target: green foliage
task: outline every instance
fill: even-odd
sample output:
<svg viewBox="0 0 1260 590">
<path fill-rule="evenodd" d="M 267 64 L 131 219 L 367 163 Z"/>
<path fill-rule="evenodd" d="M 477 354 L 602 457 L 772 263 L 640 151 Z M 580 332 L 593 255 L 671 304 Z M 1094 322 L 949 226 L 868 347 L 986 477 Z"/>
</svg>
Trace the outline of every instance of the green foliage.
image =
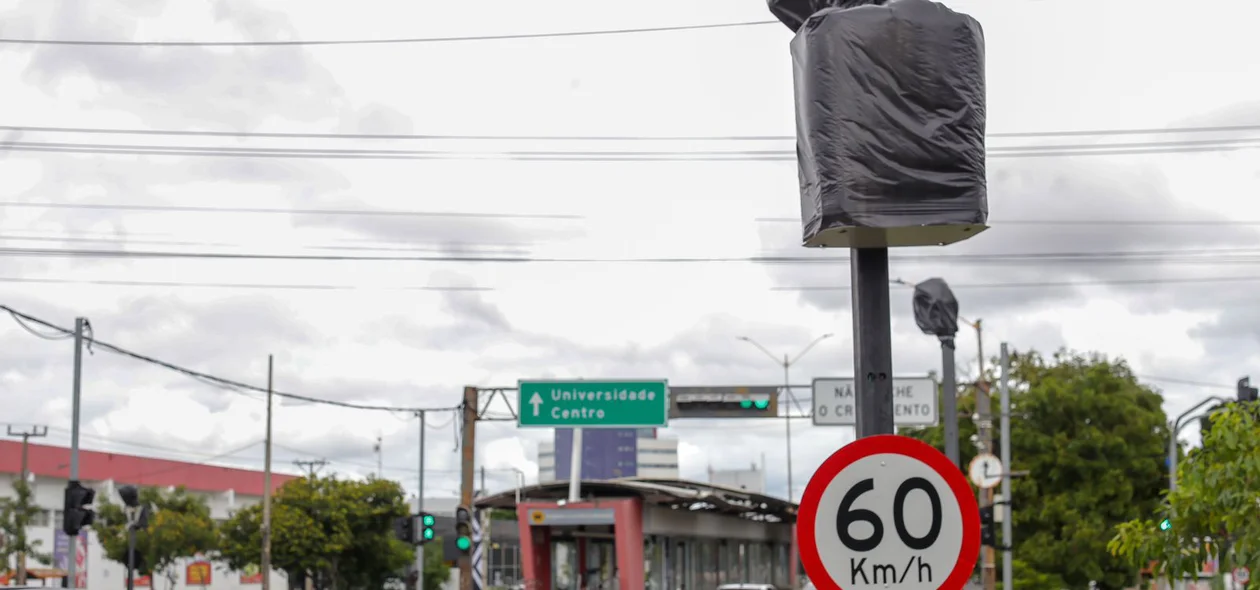
<svg viewBox="0 0 1260 590">
<path fill-rule="evenodd" d="M 29 523 L 43 510 L 33 503 L 33 493 L 29 482 L 19 477 L 13 481 L 14 498 L 0 498 L 0 571 L 11 568 L 16 571 L 18 554 L 26 554 L 28 568 L 32 560 L 48 563 L 52 559 L 50 555 L 41 551 L 42 541 L 35 539 L 30 539 L 27 535 Z M 18 584 L 24 584 L 27 580 L 19 579 Z"/>
<path fill-rule="evenodd" d="M 1136 518 L 1121 526 L 1109 547 L 1113 554 L 1137 564 L 1158 561 L 1162 566 L 1162 574 L 1172 579 L 1201 572 L 1204 562 L 1214 557 L 1220 559 L 1220 571 L 1228 571 L 1235 565 L 1246 565 L 1254 571 L 1260 568 L 1260 415 L 1260 405 L 1231 403 L 1211 413 L 1212 426 L 1204 435 L 1201 447 L 1190 452 L 1178 466 L 1177 489 L 1167 495 L 1167 501 L 1159 510 L 1146 513 L 1151 518 Z M 1171 522 L 1168 531 L 1160 530 L 1159 522 L 1166 518 Z"/>
<path fill-rule="evenodd" d="M 152 511 L 146 528 L 136 531 L 136 549 L 141 562 L 138 574 L 164 574 L 173 586 L 178 576 L 177 561 L 198 554 L 209 554 L 217 548 L 218 537 L 215 524 L 205 499 L 188 493 L 181 486 L 170 493 L 157 488 L 140 488 L 139 493 L 140 506 L 150 506 Z M 128 520 L 122 505 L 107 500 L 98 503 L 96 521 L 93 526 L 99 537 L 108 559 L 126 565 L 128 541 Z"/>
<path fill-rule="evenodd" d="M 1021 565 L 1016 568 L 1017 588 L 1085 588 L 1093 581 L 1100 590 L 1114 590 L 1131 586 L 1137 575 L 1138 563 L 1110 555 L 1106 549 L 1117 525 L 1153 511 L 1158 507 L 1166 476 L 1164 465 L 1168 433 L 1161 395 L 1139 384 L 1126 363 L 1097 355 L 1060 351 L 1048 360 L 1034 352 L 1011 354 L 1011 439 L 1013 471 L 1030 471 L 1030 476 L 1012 479 L 1014 556 Z M 961 454 L 964 468 L 978 451 L 968 438 L 976 431 L 972 421 L 960 420 Z M 943 449 L 940 426 L 902 432 Z M 974 388 L 960 393 L 958 414 L 964 418 L 974 412 Z M 995 417 L 994 450 L 1000 443 L 997 436 L 998 390 L 993 386 L 991 409 Z M 989 382 L 997 383 L 997 376 L 990 373 Z"/>
<path fill-rule="evenodd" d="M 285 572 L 292 580 L 307 574 L 316 580 L 318 585 L 338 588 L 381 587 L 385 581 L 414 560 L 413 548 L 393 537 L 392 520 L 410 513 L 403 490 L 396 482 L 380 479 L 354 481 L 315 477 L 290 481 L 277 493 L 272 506 L 272 566 Z M 236 513 L 222 528 L 220 555 L 231 568 L 238 570 L 261 562 L 261 506 L 252 506 Z"/>
<path fill-rule="evenodd" d="M 424 579 L 424 588 L 440 588 L 449 580 L 451 569 L 444 560 L 442 549 L 442 538 L 438 537 L 427 545 L 424 557 L 423 573 Z"/>
</svg>

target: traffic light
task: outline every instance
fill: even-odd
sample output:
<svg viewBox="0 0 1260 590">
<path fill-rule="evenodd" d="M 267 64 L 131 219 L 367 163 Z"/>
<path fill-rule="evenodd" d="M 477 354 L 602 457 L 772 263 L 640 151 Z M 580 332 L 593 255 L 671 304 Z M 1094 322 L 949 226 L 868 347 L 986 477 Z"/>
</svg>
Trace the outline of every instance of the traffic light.
<svg viewBox="0 0 1260 590">
<path fill-rule="evenodd" d="M 93 525 L 95 514 L 91 507 L 95 497 L 95 489 L 84 487 L 78 480 L 70 480 L 64 492 L 63 521 L 63 530 L 69 537 L 75 537 L 80 533 L 81 529 Z"/>
<path fill-rule="evenodd" d="M 461 506 L 455 510 L 456 522 L 456 547 L 460 552 L 465 553 L 469 552 L 472 546 L 471 529 L 472 513 L 467 507 Z"/>
<path fill-rule="evenodd" d="M 415 516 L 409 516 L 400 517 L 393 519 L 393 527 L 395 538 L 401 541 L 411 544 L 415 544 L 416 540 L 415 529 Z"/>
<path fill-rule="evenodd" d="M 979 509 L 981 525 L 981 545 L 997 548 L 997 541 L 995 521 L 995 505 L 984 506 Z"/>
<path fill-rule="evenodd" d="M 778 388 L 770 387 L 729 386 L 731 387 L 670 387 L 670 418 L 772 418 L 779 417 L 777 405 Z"/>
<path fill-rule="evenodd" d="M 1161 531 L 1168 531 L 1171 527 L 1171 523 L 1170 519 L 1164 519 L 1160 522 L 1159 527 Z"/>
<path fill-rule="evenodd" d="M 1256 402 L 1260 396 L 1260 390 L 1255 387 L 1251 387 L 1249 377 L 1243 377 L 1237 383 L 1237 398 L 1239 402 Z"/>
<path fill-rule="evenodd" d="M 420 526 L 420 532 L 417 542 L 422 545 L 434 540 L 436 536 L 435 528 L 436 520 L 433 514 L 421 512 L 418 519 Z"/>
</svg>

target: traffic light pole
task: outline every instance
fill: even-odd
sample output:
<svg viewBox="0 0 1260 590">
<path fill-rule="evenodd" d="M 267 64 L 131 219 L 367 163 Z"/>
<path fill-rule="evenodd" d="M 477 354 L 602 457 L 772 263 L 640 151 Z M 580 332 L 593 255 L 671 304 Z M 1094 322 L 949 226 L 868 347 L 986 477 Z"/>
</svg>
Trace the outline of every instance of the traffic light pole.
<svg viewBox="0 0 1260 590">
<path fill-rule="evenodd" d="M 1010 361 L 1007 343 L 1003 342 L 1000 346 L 1000 381 L 999 385 L 1000 399 L 1000 460 L 1005 472 L 1001 481 L 1002 498 L 1005 503 L 1005 517 L 1002 523 L 1002 540 L 1003 546 L 1002 577 L 1003 589 L 1013 590 L 1013 565 L 1012 561 L 1013 535 L 1013 507 L 1011 491 L 1011 472 L 1013 472 L 1010 424 L 1010 394 L 1008 382 L 1010 369 Z"/>
<path fill-rule="evenodd" d="M 852 295 L 853 339 L 856 398 L 856 434 L 858 438 L 895 433 L 893 398 L 890 303 L 889 292 L 889 248 L 852 248 L 850 254 Z"/>
<path fill-rule="evenodd" d="M 417 504 L 417 513 L 423 513 L 425 506 L 425 463 L 426 413 L 423 409 L 418 412 L 419 430 L 419 466 Z M 416 590 L 424 590 L 424 569 L 425 559 L 424 554 L 425 548 L 423 543 L 416 546 L 415 566 L 417 574 Z"/>
<path fill-rule="evenodd" d="M 79 440 L 82 362 L 82 354 L 84 333 L 87 322 L 86 318 L 80 317 L 75 319 L 72 408 L 71 443 L 69 474 L 69 482 L 77 482 L 79 478 Z M 70 588 L 77 588 L 77 559 L 79 547 L 79 540 L 77 535 L 71 539 L 67 539 L 71 548 L 67 561 L 68 584 Z"/>
<path fill-rule="evenodd" d="M 460 506 L 473 507 L 475 448 L 475 433 L 478 414 L 478 391 L 476 387 L 469 386 L 464 388 L 462 409 L 461 472 Z M 470 560 L 466 557 L 461 557 L 458 562 L 459 572 L 459 590 L 472 590 L 472 573 Z"/>
</svg>

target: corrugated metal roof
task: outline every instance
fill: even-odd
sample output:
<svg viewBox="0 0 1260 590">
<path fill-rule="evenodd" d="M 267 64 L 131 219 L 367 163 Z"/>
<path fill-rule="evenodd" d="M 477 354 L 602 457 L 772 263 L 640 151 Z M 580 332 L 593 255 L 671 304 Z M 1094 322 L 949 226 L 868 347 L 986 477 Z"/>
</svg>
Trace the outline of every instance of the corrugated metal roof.
<svg viewBox="0 0 1260 590">
<path fill-rule="evenodd" d="M 581 487 L 583 497 L 638 497 L 652 503 L 677 509 L 710 511 L 762 522 L 795 522 L 798 505 L 784 500 L 720 485 L 677 479 L 632 478 L 583 481 Z M 520 494 L 523 500 L 560 500 L 567 497 L 569 482 L 549 482 L 521 488 Z M 516 490 L 512 489 L 477 500 L 476 506 L 511 509 L 516 505 Z"/>
</svg>

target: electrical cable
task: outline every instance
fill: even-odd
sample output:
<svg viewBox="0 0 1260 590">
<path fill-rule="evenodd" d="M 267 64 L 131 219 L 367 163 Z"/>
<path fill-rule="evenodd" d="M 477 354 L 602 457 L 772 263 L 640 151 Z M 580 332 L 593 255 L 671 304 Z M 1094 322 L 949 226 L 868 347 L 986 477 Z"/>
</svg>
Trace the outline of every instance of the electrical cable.
<svg viewBox="0 0 1260 590">
<path fill-rule="evenodd" d="M 557 32 L 438 37 L 414 37 L 410 38 L 288 41 L 127 41 L 39 39 L 19 38 L 0 38 L 0 44 L 29 45 L 136 47 L 258 47 L 413 44 L 515 40 L 526 39 L 602 36 L 746 27 L 780 23 L 776 20 L 759 20 L 755 21 L 633 28 Z"/>
<path fill-rule="evenodd" d="M 478 135 L 460 134 L 375 134 L 219 131 L 177 130 L 0 125 L 0 131 L 85 134 L 247 138 L 300 139 L 411 140 L 506 141 L 732 141 L 742 142 L 765 141 L 796 141 L 796 135 L 669 136 L 625 135 L 581 136 Z M 1214 133 L 1260 132 L 1260 123 L 1247 125 L 1079 130 L 1035 131 L 988 133 L 987 138 L 1027 138 L 1086 137 Z"/>
<path fill-rule="evenodd" d="M 311 159 L 387 160 L 422 160 L 608 162 L 791 161 L 797 160 L 796 150 L 654 151 L 506 151 L 460 152 L 449 150 L 383 150 L 361 149 L 253 148 L 202 146 L 180 146 L 25 142 L 0 142 L 0 151 L 46 153 L 220 157 Z M 1158 154 L 1212 152 L 1260 148 L 1260 138 L 1193 141 L 1116 143 L 1089 145 L 992 147 L 987 150 L 988 158 Z"/>
<path fill-rule="evenodd" d="M 829 265 L 849 262 L 849 256 L 810 256 L 772 255 L 729 257 L 652 257 L 596 258 L 450 254 L 432 255 L 359 255 L 204 252 L 165 250 L 127 250 L 0 247 L 0 256 L 19 257 L 139 259 L 189 259 L 279 261 L 477 263 L 512 264 L 698 264 L 735 263 L 778 265 L 816 264 Z M 1072 263 L 1183 262 L 1222 264 L 1251 264 L 1260 262 L 1260 248 L 1217 248 L 1213 249 L 1197 249 L 1126 251 L 1034 252 L 997 254 L 909 254 L 890 257 L 891 262 L 1015 263 L 1020 264 L 1031 262 L 1045 263 L 1066 262 Z"/>
<path fill-rule="evenodd" d="M 84 338 L 85 342 L 122 356 L 162 367 L 193 378 L 210 382 L 225 387 L 265 394 L 269 393 L 267 389 L 200 372 L 131 351 L 97 339 L 93 336 Z M 272 390 L 270 394 L 281 398 L 352 409 L 402 412 L 433 411 L 455 411 L 459 407 L 409 408 L 391 406 L 359 404 L 318 398 Z M 0 309 L 30 323 L 37 324 L 64 334 L 74 334 L 74 331 L 30 315 L 18 311 L 6 305 L 0 305 Z"/>
<path fill-rule="evenodd" d="M 400 210 L 352 209 L 320 209 L 186 206 L 162 205 L 116 204 L 0 201 L 0 207 L 21 208 L 112 210 L 142 212 L 222 213 L 348 216 L 371 216 L 484 219 L 507 220 L 584 220 L 585 216 L 568 214 L 543 214 L 429 211 Z"/>
<path fill-rule="evenodd" d="M 378 291 L 382 292 L 432 290 L 424 287 L 321 284 L 262 284 L 165 281 L 69 279 L 15 277 L 0 277 L 0 283 L 73 285 L 123 287 L 194 288 L 283 290 L 303 291 L 307 290 L 333 292 L 346 291 Z M 1022 282 L 970 283 L 950 284 L 951 289 L 1017 289 L 1021 288 L 1038 289 L 1048 288 L 1111 287 L 1135 285 L 1169 286 L 1176 285 L 1196 285 L 1222 283 L 1245 283 L 1260 282 L 1260 276 L 1242 276 L 1233 275 L 1218 277 L 1184 277 L 1092 280 L 1049 282 Z M 769 287 L 770 291 L 849 291 L 850 285 L 832 286 L 791 286 Z M 500 288 L 472 288 L 468 289 L 449 289 L 455 291 L 495 292 L 505 290 Z M 396 408 L 401 412 L 416 411 L 408 408 Z M 452 408 L 440 408 L 445 411 Z"/>
</svg>

